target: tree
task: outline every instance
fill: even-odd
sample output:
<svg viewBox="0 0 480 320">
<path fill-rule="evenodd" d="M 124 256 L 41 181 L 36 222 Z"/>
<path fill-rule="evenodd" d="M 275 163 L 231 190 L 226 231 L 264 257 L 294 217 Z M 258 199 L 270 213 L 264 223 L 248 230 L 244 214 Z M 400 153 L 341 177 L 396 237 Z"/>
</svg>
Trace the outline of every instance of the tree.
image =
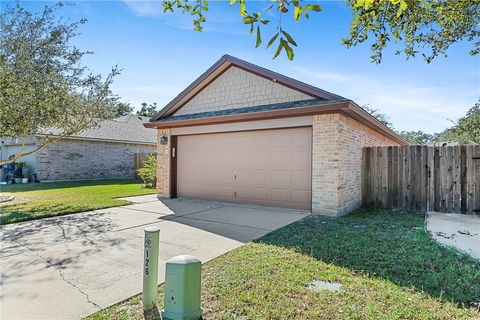
<svg viewBox="0 0 480 320">
<path fill-rule="evenodd" d="M 140 116 L 150 117 L 151 118 L 155 116 L 158 112 L 157 108 L 157 104 L 158 103 L 154 102 L 149 105 L 148 106 L 146 102 L 144 102 L 140 105 L 142 105 L 141 109 L 139 111 L 138 110 L 136 114 Z"/>
<path fill-rule="evenodd" d="M 368 40 L 373 39 L 371 47 L 372 53 L 371 60 L 376 63 L 381 63 L 383 51 L 391 40 L 402 45 L 402 49 L 397 50 L 397 54 L 404 54 L 407 59 L 421 53 L 428 63 L 441 54 L 446 56 L 449 46 L 463 39 L 473 44 L 469 54 L 474 55 L 480 53 L 480 5 L 478 0 L 346 0 L 353 15 L 349 35 L 341 41 L 348 47 L 355 46 Z M 247 7 L 246 0 L 229 0 L 230 7 L 238 6 L 241 18 L 244 24 L 249 25 L 250 34 L 256 33 L 256 48 L 263 42 L 261 32 L 262 27 L 270 23 L 264 16 L 274 16 L 277 21 L 275 31 L 265 47 L 269 48 L 274 42 L 277 47 L 273 56 L 274 60 L 283 50 L 291 61 L 294 56 L 293 47 L 298 46 L 291 35 L 282 27 L 282 17 L 287 17 L 288 12 L 296 23 L 303 17 L 307 20 L 311 12 L 319 12 L 323 9 L 317 4 L 306 3 L 300 0 L 271 0 L 271 5 L 255 13 Z M 179 12 L 193 16 L 194 30 L 199 32 L 203 31 L 203 24 L 206 20 L 205 15 L 209 8 L 208 0 L 163 0 L 163 12 Z"/>
<path fill-rule="evenodd" d="M 471 108 L 467 112 L 465 116 L 460 118 L 454 125 L 453 127 L 447 129 L 442 132 L 435 135 L 433 139 L 436 141 L 455 141 L 462 144 L 475 143 L 480 143 L 480 98 L 479 101 Z"/>
<path fill-rule="evenodd" d="M 378 120 L 380 122 L 389 128 L 393 130 L 394 130 L 394 126 L 393 125 L 390 121 L 390 119 L 387 115 L 380 112 L 379 111 L 378 109 L 371 108 L 365 105 L 361 107 L 363 109 Z"/>
<path fill-rule="evenodd" d="M 432 141 L 433 137 L 433 135 L 424 132 L 420 130 L 416 131 L 412 130 L 413 131 L 400 131 L 399 134 L 401 136 L 410 144 L 413 145 L 422 145 Z"/>
<path fill-rule="evenodd" d="M 23 8 L 17 3 L 14 7 L 3 7 L 0 16 L 0 137 L 18 139 L 24 144 L 30 136 L 43 135 L 42 142 L 32 151 L 27 152 L 24 147 L 12 160 L 0 162 L 2 164 L 16 160 L 20 157 L 37 151 L 49 144 L 70 135 L 75 134 L 86 128 L 93 127 L 103 120 L 113 117 L 112 108 L 107 101 L 111 95 L 110 86 L 115 75 L 119 73 L 118 67 L 113 68 L 106 78 L 90 73 L 86 67 L 80 66 L 81 58 L 90 52 L 83 51 L 70 44 L 71 39 L 77 35 L 76 30 L 85 20 L 67 24 L 54 16 L 54 12 L 62 7 L 61 3 L 45 7 L 41 13 L 32 13 Z"/>
<path fill-rule="evenodd" d="M 133 108 L 130 104 L 130 103 L 118 101 L 114 101 L 112 105 L 112 107 L 114 111 L 114 117 L 118 117 L 127 115 L 132 114 L 133 110 Z"/>
</svg>

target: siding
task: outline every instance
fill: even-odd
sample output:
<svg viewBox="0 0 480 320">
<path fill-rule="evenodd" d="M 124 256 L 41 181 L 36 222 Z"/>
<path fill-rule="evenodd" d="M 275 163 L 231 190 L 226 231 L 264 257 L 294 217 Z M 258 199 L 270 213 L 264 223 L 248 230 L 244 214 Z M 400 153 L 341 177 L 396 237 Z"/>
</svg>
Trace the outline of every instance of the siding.
<svg viewBox="0 0 480 320">
<path fill-rule="evenodd" d="M 238 108 L 278 103 L 312 99 L 313 97 L 279 84 L 272 81 L 235 67 L 231 67 L 178 110 L 174 115 L 182 115 L 203 112 L 215 111 Z"/>
</svg>

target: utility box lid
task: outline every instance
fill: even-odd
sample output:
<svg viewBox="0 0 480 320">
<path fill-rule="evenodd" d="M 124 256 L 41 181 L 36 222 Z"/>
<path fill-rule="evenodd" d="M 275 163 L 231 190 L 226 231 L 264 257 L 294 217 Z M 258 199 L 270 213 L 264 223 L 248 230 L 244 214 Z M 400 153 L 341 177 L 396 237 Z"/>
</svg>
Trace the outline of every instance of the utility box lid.
<svg viewBox="0 0 480 320">
<path fill-rule="evenodd" d="M 180 256 L 176 256 L 170 259 L 165 263 L 170 264 L 183 264 L 200 263 L 201 265 L 201 261 L 194 257 L 189 255 L 178 255 Z"/>
</svg>

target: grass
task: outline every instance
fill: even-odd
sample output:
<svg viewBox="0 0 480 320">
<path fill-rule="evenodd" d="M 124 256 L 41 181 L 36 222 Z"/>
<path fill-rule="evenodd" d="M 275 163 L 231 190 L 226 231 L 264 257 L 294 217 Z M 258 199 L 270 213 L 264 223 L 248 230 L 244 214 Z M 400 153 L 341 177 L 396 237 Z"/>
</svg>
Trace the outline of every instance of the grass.
<svg viewBox="0 0 480 320">
<path fill-rule="evenodd" d="M 155 193 L 155 190 L 144 188 L 139 180 L 125 179 L 120 180 L 103 180 L 81 181 L 21 184 L 17 185 L 1 186 L 2 195 L 14 195 L 16 199 L 12 202 L 8 202 L 0 204 L 0 224 L 7 224 L 36 219 L 110 207 L 125 205 L 130 202 L 114 198 Z"/>
<path fill-rule="evenodd" d="M 404 212 L 399 213 L 383 210 L 363 210 L 346 217 L 335 219 L 313 216 L 276 231 L 255 242 L 247 244 L 204 265 L 202 277 L 202 303 L 205 319 L 480 319 L 478 304 L 480 298 L 480 262 L 466 255 L 462 255 L 439 245 L 425 232 L 423 216 Z M 120 319 L 141 319 L 159 315 L 157 311 L 144 316 L 140 296 L 135 296 L 123 302 L 101 311 L 87 318 L 91 320 Z M 341 283 L 343 288 L 337 293 L 327 291 L 313 292 L 308 290 L 305 284 L 316 279 Z M 158 309 L 162 308 L 162 286 L 159 286 Z"/>
</svg>

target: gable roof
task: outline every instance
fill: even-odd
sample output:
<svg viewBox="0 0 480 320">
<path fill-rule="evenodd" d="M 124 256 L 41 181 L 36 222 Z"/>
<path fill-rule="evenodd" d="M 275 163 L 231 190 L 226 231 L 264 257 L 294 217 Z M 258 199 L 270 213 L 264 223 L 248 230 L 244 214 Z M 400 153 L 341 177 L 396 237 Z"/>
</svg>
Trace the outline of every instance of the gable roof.
<svg viewBox="0 0 480 320">
<path fill-rule="evenodd" d="M 186 103 L 211 83 L 228 69 L 233 66 L 293 89 L 311 96 L 316 99 L 333 100 L 343 99 L 343 97 L 318 88 L 294 79 L 280 74 L 256 65 L 229 55 L 224 55 L 213 65 L 171 101 L 150 120 L 151 122 L 159 120 L 172 114 Z"/>
<path fill-rule="evenodd" d="M 346 114 L 369 127 L 403 145 L 408 145 L 408 142 L 391 129 L 386 126 L 351 100 L 261 67 L 229 55 L 225 55 L 193 82 L 153 117 L 149 122 L 144 124 L 145 127 L 158 129 L 213 124 L 270 119 L 340 112 Z M 312 99 L 255 106 L 248 106 L 232 109 L 180 115 L 173 115 L 178 110 L 232 66 L 236 67 L 303 93 L 312 97 Z"/>
<path fill-rule="evenodd" d="M 97 127 L 86 129 L 79 132 L 79 133 L 69 137 L 70 139 L 85 140 L 110 140 L 114 142 L 127 142 L 147 144 L 156 144 L 156 130 L 152 130 L 145 127 L 144 124 L 148 122 L 150 118 L 136 115 L 126 115 L 115 119 L 102 121 Z M 46 131 L 48 134 L 57 135 L 61 133 L 58 129 L 52 128 Z"/>
</svg>

